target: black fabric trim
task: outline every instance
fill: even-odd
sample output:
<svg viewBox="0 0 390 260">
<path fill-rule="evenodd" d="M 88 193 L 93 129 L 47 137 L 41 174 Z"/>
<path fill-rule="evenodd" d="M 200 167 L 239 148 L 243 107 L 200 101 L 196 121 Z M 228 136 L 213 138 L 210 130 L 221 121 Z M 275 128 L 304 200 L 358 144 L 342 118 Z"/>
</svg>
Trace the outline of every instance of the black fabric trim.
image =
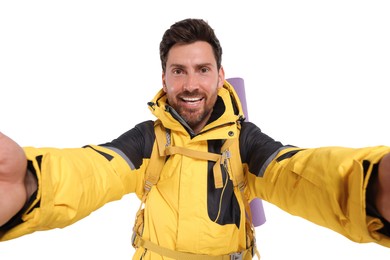
<svg viewBox="0 0 390 260">
<path fill-rule="evenodd" d="M 296 154 L 297 153 L 303 150 L 304 149 L 298 149 L 300 150 L 296 150 L 290 151 L 280 156 L 275 160 L 278 162 L 279 162 L 286 159 L 290 158 Z"/>
<path fill-rule="evenodd" d="M 38 155 L 40 156 L 36 156 L 36 160 L 39 168 L 40 171 L 41 169 L 41 168 L 43 157 L 42 155 Z M 28 161 L 28 167 L 29 167 L 28 169 L 32 171 L 33 171 L 34 174 L 36 174 L 36 172 L 33 166 L 31 161 Z"/>
<path fill-rule="evenodd" d="M 104 157 L 109 161 L 111 161 L 114 157 L 111 155 L 104 152 L 98 150 L 89 145 L 82 147 L 85 148 L 90 148 L 100 154 Z"/>
<path fill-rule="evenodd" d="M 215 104 L 213 108 L 212 114 L 211 114 L 209 119 L 207 123 L 208 124 L 209 124 L 215 121 L 222 116 L 225 112 L 226 108 L 222 98 L 219 96 L 218 96 Z"/>
<path fill-rule="evenodd" d="M 364 177 L 366 177 L 368 172 L 368 170 L 371 164 L 371 162 L 367 160 L 363 160 L 362 164 L 363 168 Z M 377 165 L 374 165 L 373 171 L 375 170 L 377 173 Z"/>
</svg>

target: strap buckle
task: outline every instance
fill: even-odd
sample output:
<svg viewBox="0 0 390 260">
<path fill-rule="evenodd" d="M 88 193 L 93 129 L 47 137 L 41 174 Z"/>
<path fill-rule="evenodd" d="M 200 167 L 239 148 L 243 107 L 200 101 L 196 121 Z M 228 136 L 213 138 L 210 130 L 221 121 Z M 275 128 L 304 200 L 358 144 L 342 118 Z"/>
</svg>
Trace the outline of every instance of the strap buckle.
<svg viewBox="0 0 390 260">
<path fill-rule="evenodd" d="M 133 232 L 131 239 L 132 246 L 135 248 L 138 248 L 139 244 L 138 246 L 139 236 L 135 233 L 137 232 Z"/>
<path fill-rule="evenodd" d="M 242 260 L 243 258 L 242 259 L 243 255 L 243 252 L 238 252 L 230 254 L 230 260 Z"/>
</svg>

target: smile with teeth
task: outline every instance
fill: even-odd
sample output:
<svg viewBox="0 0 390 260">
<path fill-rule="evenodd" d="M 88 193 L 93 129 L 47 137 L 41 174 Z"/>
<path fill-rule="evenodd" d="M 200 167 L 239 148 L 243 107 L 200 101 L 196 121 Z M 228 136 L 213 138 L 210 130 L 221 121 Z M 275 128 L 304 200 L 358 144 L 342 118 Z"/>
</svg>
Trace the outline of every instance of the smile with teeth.
<svg viewBox="0 0 390 260">
<path fill-rule="evenodd" d="M 188 98 L 184 97 L 182 98 L 181 99 L 185 102 L 191 102 L 189 103 L 200 102 L 203 98 L 201 97 L 196 97 L 198 98 L 192 97 L 193 98 L 187 97 Z"/>
<path fill-rule="evenodd" d="M 207 101 L 206 100 L 205 96 L 199 93 L 182 93 L 182 94 L 177 96 L 178 101 L 183 107 L 191 110 L 195 109 L 197 110 L 205 104 L 203 103 Z"/>
</svg>

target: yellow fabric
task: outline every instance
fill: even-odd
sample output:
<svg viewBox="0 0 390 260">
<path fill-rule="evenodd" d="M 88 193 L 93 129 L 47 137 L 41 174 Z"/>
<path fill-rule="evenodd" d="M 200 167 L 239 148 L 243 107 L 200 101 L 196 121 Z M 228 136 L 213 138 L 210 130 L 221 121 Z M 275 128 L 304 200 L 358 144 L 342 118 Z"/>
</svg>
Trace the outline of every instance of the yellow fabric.
<svg viewBox="0 0 390 260">
<path fill-rule="evenodd" d="M 58 149 L 52 148 L 39 148 L 28 147 L 24 148 L 27 158 L 32 161 L 37 174 L 39 187 L 36 201 L 31 205 L 34 206 L 39 200 L 40 206 L 29 212 L 23 216 L 24 223 L 19 225 L 7 232 L 1 237 L 1 241 L 7 240 L 37 231 L 58 228 L 62 228 L 68 226 L 85 217 L 108 202 L 119 199 L 125 194 L 132 192 L 137 192 L 142 195 L 142 190 L 136 188 L 136 184 L 143 181 L 143 174 L 140 174 L 144 167 L 136 171 L 130 173 L 130 169 L 127 163 L 119 156 L 111 150 L 101 147 L 94 146 L 93 148 Z M 108 164 L 106 159 L 94 150 L 99 150 L 114 157 Z M 43 162 L 40 168 L 38 160 Z"/>
<path fill-rule="evenodd" d="M 299 152 L 289 159 L 277 161 L 273 160 L 262 178 L 257 178 L 249 173 L 248 184 L 252 194 L 274 204 L 293 215 L 297 215 L 315 223 L 333 230 L 356 242 L 374 242 L 390 248 L 390 238 L 377 232 L 383 225 L 380 220 L 366 215 L 365 191 L 371 174 L 372 168 L 385 154 L 390 152 L 390 147 L 381 146 L 363 148 L 325 147 L 314 149 L 307 149 Z M 365 176 L 362 164 L 363 160 L 370 162 L 370 166 Z M 279 156 L 288 152 L 297 148 L 291 148 L 281 152 Z"/>
</svg>

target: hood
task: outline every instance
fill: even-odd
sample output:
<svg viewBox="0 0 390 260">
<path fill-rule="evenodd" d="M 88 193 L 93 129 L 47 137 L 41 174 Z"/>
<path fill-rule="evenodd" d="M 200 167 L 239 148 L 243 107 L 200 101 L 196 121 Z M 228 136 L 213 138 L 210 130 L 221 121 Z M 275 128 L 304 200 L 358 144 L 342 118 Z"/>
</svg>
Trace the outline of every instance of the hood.
<svg viewBox="0 0 390 260">
<path fill-rule="evenodd" d="M 212 115 L 210 120 L 198 135 L 203 135 L 209 132 L 216 132 L 211 130 L 222 128 L 228 131 L 230 137 L 232 134 L 233 129 L 237 129 L 236 124 L 242 121 L 245 119 L 243 110 L 238 95 L 231 84 L 225 80 L 223 87 L 218 92 L 218 98 Z M 190 134 L 192 137 L 196 137 L 192 130 L 169 104 L 167 104 L 167 97 L 162 88 L 156 95 L 151 102 L 147 103 L 153 115 L 160 119 L 164 127 L 176 131 Z M 212 138 L 209 135 L 208 138 Z"/>
</svg>

